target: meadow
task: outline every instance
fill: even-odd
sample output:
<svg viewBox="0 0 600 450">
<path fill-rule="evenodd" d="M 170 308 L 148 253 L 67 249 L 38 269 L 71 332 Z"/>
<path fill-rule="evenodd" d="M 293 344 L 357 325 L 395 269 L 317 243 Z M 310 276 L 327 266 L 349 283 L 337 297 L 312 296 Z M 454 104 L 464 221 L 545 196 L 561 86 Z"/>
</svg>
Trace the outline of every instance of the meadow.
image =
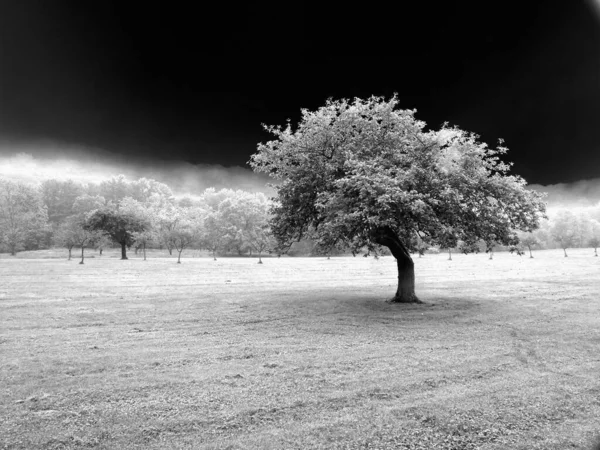
<svg viewBox="0 0 600 450">
<path fill-rule="evenodd" d="M 454 255 L 450 262 L 445 254 L 415 257 L 417 292 L 424 304 L 391 304 L 384 301 L 394 294 L 397 274 L 393 258 L 334 257 L 330 258 L 265 258 L 262 266 L 253 258 L 209 258 L 183 254 L 182 263 L 151 252 L 145 262 L 139 255 L 122 262 L 114 250 L 86 260 L 84 265 L 64 259 L 65 251 L 27 253 L 0 259 L 0 449 L 467 449 L 590 449 L 600 433 L 600 261 L 589 248 L 562 254 L 562 250 L 536 251 L 533 259 L 498 252 L 490 262 L 487 255 Z"/>
</svg>

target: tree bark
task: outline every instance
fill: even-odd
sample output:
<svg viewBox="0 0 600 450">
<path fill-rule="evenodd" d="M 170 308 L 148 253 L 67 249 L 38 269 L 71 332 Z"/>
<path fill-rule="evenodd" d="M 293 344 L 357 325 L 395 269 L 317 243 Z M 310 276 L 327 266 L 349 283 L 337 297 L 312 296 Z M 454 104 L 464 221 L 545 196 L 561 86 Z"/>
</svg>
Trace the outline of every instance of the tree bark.
<svg viewBox="0 0 600 450">
<path fill-rule="evenodd" d="M 398 236 L 396 232 L 389 227 L 380 227 L 372 231 L 372 238 L 378 244 L 389 248 L 392 254 L 397 259 L 398 277 L 398 287 L 395 295 L 389 302 L 410 303 L 422 303 L 415 294 L 415 284 L 414 263 L 407 248 Z"/>
<path fill-rule="evenodd" d="M 263 253 L 259 251 L 259 255 L 258 253 L 259 259 L 258 264 L 263 264 L 261 258 L 261 253 Z"/>
<path fill-rule="evenodd" d="M 84 248 L 86 247 L 82 246 L 81 249 L 81 260 L 79 264 L 84 264 Z"/>
<path fill-rule="evenodd" d="M 564 257 L 568 257 L 566 250 L 566 248 L 563 248 L 564 253 Z"/>
<path fill-rule="evenodd" d="M 99 251 L 100 256 L 102 256 L 103 250 L 103 248 L 100 248 Z"/>
<path fill-rule="evenodd" d="M 183 250 L 183 249 L 180 251 L 178 251 L 178 259 L 177 263 L 179 264 L 181 263 L 180 260 L 181 254 Z"/>
<path fill-rule="evenodd" d="M 126 245 L 125 243 L 121 243 L 121 252 L 122 256 L 121 259 L 123 260 L 127 260 L 128 258 L 126 254 Z"/>
<path fill-rule="evenodd" d="M 69 255 L 68 256 L 68 260 L 70 261 L 72 256 L 71 251 L 72 253 L 72 248 L 68 248 Z"/>
<path fill-rule="evenodd" d="M 144 261 L 146 261 L 146 246 L 144 242 L 143 247 L 143 251 Z"/>
<path fill-rule="evenodd" d="M 452 260 L 451 249 L 448 249 L 449 256 L 448 260 Z"/>
</svg>

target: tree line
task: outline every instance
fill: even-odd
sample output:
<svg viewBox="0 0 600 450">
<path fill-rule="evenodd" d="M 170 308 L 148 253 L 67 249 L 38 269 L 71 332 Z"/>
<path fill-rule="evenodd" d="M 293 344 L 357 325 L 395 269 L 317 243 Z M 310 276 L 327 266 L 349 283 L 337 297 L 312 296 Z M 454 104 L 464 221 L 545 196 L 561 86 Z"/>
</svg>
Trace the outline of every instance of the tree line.
<svg viewBox="0 0 600 450">
<path fill-rule="evenodd" d="M 167 184 L 146 178 L 130 182 L 121 174 L 98 184 L 79 184 L 69 180 L 45 180 L 36 187 L 0 179 L 0 251 L 14 255 L 19 251 L 45 249 L 53 246 L 66 248 L 70 260 L 73 248 L 81 249 L 82 264 L 84 259 L 84 249 L 93 247 L 102 252 L 105 247 L 120 246 L 122 259 L 127 259 L 127 250 L 134 246 L 146 255 L 146 248 L 162 248 L 178 256 L 178 263 L 185 249 L 200 248 L 209 250 L 215 259 L 218 253 L 255 254 L 260 258 L 263 254 L 276 248 L 268 225 L 270 201 L 264 194 L 228 189 L 216 190 L 210 187 L 197 197 L 187 196 L 177 198 Z"/>
<path fill-rule="evenodd" d="M 179 258 L 186 249 L 204 249 L 210 251 L 214 259 L 219 253 L 239 255 L 272 253 L 298 255 L 334 255 L 349 254 L 343 248 L 329 247 L 307 237 L 295 242 L 286 249 L 278 247 L 269 225 L 271 202 L 265 195 L 236 190 L 225 189 L 217 191 L 211 187 L 197 197 L 185 196 L 177 198 L 167 184 L 146 178 L 130 181 L 120 174 L 98 184 L 80 184 L 70 180 L 46 180 L 35 186 L 0 179 L 0 252 L 14 254 L 20 251 L 45 249 L 53 246 L 66 248 L 70 260 L 73 248 L 80 249 L 83 258 L 85 248 L 93 248 L 101 251 L 118 244 L 123 259 L 127 259 L 127 249 L 133 246 L 145 254 L 146 249 L 166 249 Z M 472 241 L 464 240 L 450 226 L 443 230 L 436 244 L 416 234 L 407 240 L 410 251 L 420 256 L 428 252 L 447 251 L 451 260 L 453 253 L 472 253 L 487 252 L 492 257 L 494 251 L 509 251 L 533 256 L 533 251 L 539 249 L 562 248 L 566 257 L 570 248 L 592 248 L 596 256 L 600 243 L 600 206 L 581 211 L 559 210 L 540 221 L 540 227 L 533 232 L 518 232 L 519 241 L 513 245 L 500 245 L 491 232 L 487 239 Z"/>
</svg>

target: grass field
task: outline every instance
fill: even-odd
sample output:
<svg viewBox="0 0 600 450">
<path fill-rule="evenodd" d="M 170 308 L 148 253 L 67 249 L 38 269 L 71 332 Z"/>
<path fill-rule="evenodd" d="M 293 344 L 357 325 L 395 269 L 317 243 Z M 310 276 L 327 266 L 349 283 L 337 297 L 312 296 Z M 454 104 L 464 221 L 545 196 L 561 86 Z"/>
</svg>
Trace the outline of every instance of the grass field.
<svg viewBox="0 0 600 450">
<path fill-rule="evenodd" d="M 533 259 L 499 252 L 491 262 L 486 255 L 429 255 L 416 259 L 417 293 L 426 304 L 399 305 L 384 302 L 394 294 L 396 278 L 394 258 L 267 258 L 261 266 L 250 258 L 184 258 L 181 265 L 168 258 L 117 260 L 113 254 L 87 259 L 84 265 L 42 254 L 0 258 L 0 449 L 64 449 L 87 448 L 124 449 L 519 449 L 590 449 L 600 430 L 600 261 L 589 249 L 571 251 L 568 259 L 558 250 L 538 251 Z"/>
</svg>

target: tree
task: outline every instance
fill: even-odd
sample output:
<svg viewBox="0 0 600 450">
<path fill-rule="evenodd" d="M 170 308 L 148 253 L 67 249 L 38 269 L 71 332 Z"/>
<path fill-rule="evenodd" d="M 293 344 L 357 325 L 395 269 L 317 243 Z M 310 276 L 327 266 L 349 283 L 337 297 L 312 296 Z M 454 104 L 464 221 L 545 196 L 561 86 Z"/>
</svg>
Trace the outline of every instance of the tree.
<svg viewBox="0 0 600 450">
<path fill-rule="evenodd" d="M 93 248 L 99 251 L 99 255 L 102 256 L 103 252 L 104 249 L 111 246 L 112 242 L 111 238 L 107 235 L 103 234 L 93 241 Z"/>
<path fill-rule="evenodd" d="M 118 243 L 121 247 L 122 260 L 128 259 L 126 253 L 126 248 L 131 246 L 135 241 L 135 234 L 146 230 L 150 227 L 144 220 L 130 213 L 111 208 L 104 208 L 92 212 L 88 217 L 84 226 L 86 230 L 95 231 L 102 231 L 109 235 L 114 242 Z"/>
<path fill-rule="evenodd" d="M 191 207 L 183 209 L 183 208 L 178 209 L 177 215 L 179 216 L 176 227 L 169 232 L 168 240 L 172 248 L 176 249 L 178 252 L 178 258 L 177 263 L 180 264 L 181 253 L 187 248 L 188 248 L 199 242 L 205 213 L 204 209 Z"/>
<path fill-rule="evenodd" d="M 530 253 L 530 258 L 534 258 L 532 254 L 532 247 L 540 246 L 540 242 L 537 236 L 530 232 L 528 233 L 524 233 L 519 236 L 519 241 L 520 239 L 521 244 L 527 247 Z"/>
<path fill-rule="evenodd" d="M 452 260 L 451 250 L 457 247 L 458 243 L 458 238 L 455 232 L 451 227 L 446 227 L 439 235 L 438 240 L 440 247 L 448 250 L 449 257 L 448 260 Z"/>
<path fill-rule="evenodd" d="M 591 227 L 591 236 L 589 240 L 589 244 L 593 249 L 594 247 L 594 256 L 598 257 L 597 249 L 600 245 L 600 222 L 597 221 L 592 219 L 590 229 Z"/>
<path fill-rule="evenodd" d="M 108 180 L 101 182 L 99 186 L 99 195 L 106 199 L 107 203 L 111 203 L 114 205 L 118 205 L 124 198 L 132 196 L 133 186 L 126 178 L 124 175 L 120 174 L 112 177 Z"/>
<path fill-rule="evenodd" d="M 571 211 L 564 210 L 559 212 L 558 212 L 551 222 L 550 233 L 552 237 L 564 252 L 564 257 L 569 257 L 565 249 L 570 248 L 575 244 L 577 237 L 577 231 L 575 227 L 576 221 L 577 220 L 575 216 Z"/>
<path fill-rule="evenodd" d="M 541 194 L 525 189 L 526 183 L 521 177 L 508 174 L 510 166 L 499 159 L 508 150 L 503 146 L 491 150 L 473 135 L 456 128 L 443 127 L 439 130 L 425 131 L 425 123 L 414 118 L 414 111 L 396 109 L 398 102 L 395 96 L 389 100 L 381 98 L 329 101 L 315 112 L 303 110 L 301 122 L 294 131 L 290 123 L 285 127 L 265 126 L 266 130 L 274 135 L 275 139 L 258 145 L 258 151 L 249 162 L 255 171 L 266 173 L 280 182 L 276 187 L 277 201 L 272 210 L 272 230 L 278 241 L 289 242 L 310 235 L 320 242 L 340 242 L 354 251 L 365 247 L 369 253 L 376 253 L 381 246 L 388 247 L 397 261 L 398 275 L 398 288 L 392 302 L 419 302 L 415 292 L 414 264 L 407 247 L 408 237 L 418 231 L 431 242 L 438 242 L 444 230 L 451 227 L 466 238 L 483 238 L 493 233 L 499 243 L 513 242 L 516 228 L 528 231 L 536 228 L 545 212 Z"/>
<path fill-rule="evenodd" d="M 76 238 L 74 229 L 74 225 L 72 221 L 68 220 L 64 221 L 59 225 L 54 233 L 53 239 L 54 245 L 62 247 L 67 248 L 68 252 L 68 260 L 71 260 L 72 254 L 72 249 L 76 244 Z"/>
<path fill-rule="evenodd" d="M 73 207 L 75 200 L 83 194 L 83 187 L 71 180 L 63 181 L 52 179 L 41 182 L 41 191 L 42 199 L 47 208 L 49 222 L 55 225 L 59 224 L 69 216 L 73 214 Z"/>
<path fill-rule="evenodd" d="M 212 252 L 214 262 L 216 258 L 217 251 L 222 250 L 227 232 L 227 225 L 224 221 L 218 210 L 216 211 L 208 211 L 204 223 L 204 228 L 202 238 L 202 246 Z"/>
<path fill-rule="evenodd" d="M 21 183 L 12 182 L 7 180 L 0 180 L 0 243 L 7 248 L 13 257 L 19 250 L 39 248 L 41 243 L 45 241 L 50 228 L 48 222 L 47 210 L 37 189 Z"/>
<path fill-rule="evenodd" d="M 85 227 L 86 222 L 84 217 L 76 217 L 75 219 L 77 227 L 74 231 L 74 239 L 76 243 L 81 249 L 81 260 L 79 264 L 84 264 L 84 250 L 86 246 L 93 245 L 94 241 L 100 238 L 104 235 L 104 231 L 100 230 L 96 230 Z"/>
<path fill-rule="evenodd" d="M 76 197 L 72 205 L 71 210 L 71 214 L 84 214 L 100 208 L 106 207 L 106 202 L 105 198 L 99 195 L 95 195 L 83 194 L 83 195 Z"/>
<path fill-rule="evenodd" d="M 136 255 L 139 247 L 143 249 L 144 260 L 146 260 L 146 247 L 150 245 L 157 240 L 156 226 L 157 216 L 157 211 L 152 204 L 142 202 L 130 197 L 124 197 L 119 204 L 119 211 L 124 214 L 134 217 L 145 224 L 144 229 L 132 232 L 132 237 L 137 245 L 136 250 Z"/>
</svg>

